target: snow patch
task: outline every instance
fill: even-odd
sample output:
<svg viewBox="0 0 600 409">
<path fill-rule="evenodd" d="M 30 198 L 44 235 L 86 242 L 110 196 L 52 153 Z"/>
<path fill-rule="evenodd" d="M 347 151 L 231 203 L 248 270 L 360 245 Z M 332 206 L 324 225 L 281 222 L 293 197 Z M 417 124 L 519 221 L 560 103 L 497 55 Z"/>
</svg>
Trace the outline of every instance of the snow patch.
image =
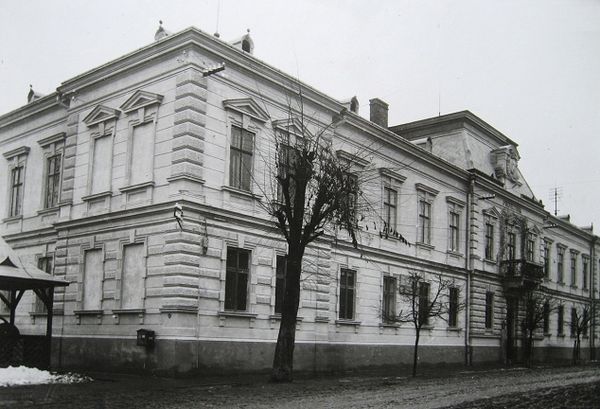
<svg viewBox="0 0 600 409">
<path fill-rule="evenodd" d="M 60 374 L 52 373 L 48 371 L 23 366 L 15 367 L 10 366 L 6 368 L 0 368 L 0 387 L 20 385 L 45 384 L 53 383 L 64 384 L 87 382 L 93 381 L 91 378 L 81 375 L 72 373 Z"/>
</svg>

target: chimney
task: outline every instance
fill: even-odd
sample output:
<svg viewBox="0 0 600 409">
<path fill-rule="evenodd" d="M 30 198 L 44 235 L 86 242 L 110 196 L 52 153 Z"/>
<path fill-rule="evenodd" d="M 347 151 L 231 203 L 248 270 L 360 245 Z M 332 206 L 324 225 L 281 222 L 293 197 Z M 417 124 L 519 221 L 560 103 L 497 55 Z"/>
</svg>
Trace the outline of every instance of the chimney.
<svg viewBox="0 0 600 409">
<path fill-rule="evenodd" d="M 388 128 L 388 104 L 385 102 L 377 98 L 374 98 L 369 101 L 370 103 L 370 121 L 375 123 L 381 127 Z"/>
</svg>

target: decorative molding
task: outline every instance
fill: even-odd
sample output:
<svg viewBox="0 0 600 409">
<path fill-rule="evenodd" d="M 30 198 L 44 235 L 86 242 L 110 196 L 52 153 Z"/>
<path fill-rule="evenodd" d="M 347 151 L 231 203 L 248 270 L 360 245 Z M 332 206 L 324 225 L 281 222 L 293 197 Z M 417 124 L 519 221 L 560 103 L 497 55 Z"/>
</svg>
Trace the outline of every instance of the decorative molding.
<svg viewBox="0 0 600 409">
<path fill-rule="evenodd" d="M 82 120 L 89 128 L 93 125 L 113 119 L 117 119 L 120 114 L 119 110 L 102 105 L 98 105 Z"/>
<path fill-rule="evenodd" d="M 404 176 L 398 173 L 387 168 L 379 168 L 379 172 L 381 176 L 386 177 L 388 177 L 395 180 L 396 182 L 400 183 L 404 183 L 405 179 L 406 181 L 406 176 Z"/>
<path fill-rule="evenodd" d="M 101 192 L 84 196 L 81 197 L 81 200 L 84 201 L 88 201 L 112 196 L 112 191 L 104 191 L 102 192 Z"/>
<path fill-rule="evenodd" d="M 465 207 L 466 203 L 463 201 L 459 199 L 455 198 L 451 196 L 447 196 L 446 198 L 446 202 L 449 203 L 462 207 Z"/>
<path fill-rule="evenodd" d="M 140 90 L 138 90 L 121 105 L 120 109 L 126 114 L 144 107 L 147 107 L 153 105 L 162 103 L 163 96 L 158 94 Z"/>
<path fill-rule="evenodd" d="M 306 136 L 311 137 L 312 135 L 298 118 L 295 117 L 291 118 L 276 120 L 272 121 L 272 128 L 286 131 L 298 136 L 304 137 Z"/>
<path fill-rule="evenodd" d="M 439 191 L 435 189 L 421 183 L 416 183 L 415 186 L 416 190 L 428 193 L 434 196 L 436 196 L 439 192 Z"/>
<path fill-rule="evenodd" d="M 24 155 L 28 155 L 30 151 L 30 148 L 26 146 L 22 146 L 20 147 L 7 152 L 3 153 L 3 155 L 6 159 L 10 159 L 17 156 Z"/>
<path fill-rule="evenodd" d="M 156 185 L 153 181 L 147 181 L 149 182 L 137 183 L 139 184 L 130 185 L 119 188 L 119 191 L 123 193 L 145 188 Z"/>
<path fill-rule="evenodd" d="M 370 162 L 368 160 L 361 158 L 356 155 L 350 153 L 343 150 L 337 150 L 336 153 L 337 158 L 341 160 L 345 160 L 349 162 L 357 165 L 362 167 L 366 167 Z"/>
<path fill-rule="evenodd" d="M 262 108 L 251 98 L 240 98 L 238 99 L 232 99 L 224 100 L 223 105 L 225 109 L 229 109 L 241 113 L 239 114 L 247 115 L 263 123 L 267 122 L 270 117 L 268 113 Z"/>
<path fill-rule="evenodd" d="M 45 147 L 54 143 L 59 142 L 64 142 L 64 141 L 66 137 L 66 133 L 65 132 L 61 132 L 61 133 L 56 134 L 42 139 L 38 141 L 38 143 L 41 147 Z"/>
<path fill-rule="evenodd" d="M 484 209 L 483 208 L 482 213 L 484 216 L 488 216 L 497 219 L 499 219 L 501 215 L 499 211 L 494 207 L 490 207 L 492 208 Z"/>
</svg>

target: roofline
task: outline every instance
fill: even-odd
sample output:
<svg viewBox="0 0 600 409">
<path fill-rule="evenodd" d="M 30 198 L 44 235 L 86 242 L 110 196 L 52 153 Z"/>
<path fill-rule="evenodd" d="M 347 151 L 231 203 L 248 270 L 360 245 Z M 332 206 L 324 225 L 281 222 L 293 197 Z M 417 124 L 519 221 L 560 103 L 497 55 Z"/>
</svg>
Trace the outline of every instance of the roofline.
<svg viewBox="0 0 600 409">
<path fill-rule="evenodd" d="M 403 124 L 396 125 L 388 128 L 401 136 L 403 131 L 411 131 L 424 128 L 434 127 L 441 124 L 460 121 L 466 122 L 486 133 L 494 137 L 503 144 L 511 144 L 517 148 L 518 144 L 479 117 L 468 110 L 464 110 L 435 117 L 428 118 Z"/>
<path fill-rule="evenodd" d="M 30 116 L 44 111 L 50 108 L 61 105 L 58 99 L 59 95 L 56 91 L 51 93 L 4 114 L 0 115 L 0 127 L 6 126 Z"/>
</svg>

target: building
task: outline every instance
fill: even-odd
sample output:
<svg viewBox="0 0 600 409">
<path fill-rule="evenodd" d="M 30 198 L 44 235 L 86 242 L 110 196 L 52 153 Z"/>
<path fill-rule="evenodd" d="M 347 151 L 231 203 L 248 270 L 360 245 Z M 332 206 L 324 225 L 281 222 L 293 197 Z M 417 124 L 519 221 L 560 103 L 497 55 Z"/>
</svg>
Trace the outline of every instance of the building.
<svg viewBox="0 0 600 409">
<path fill-rule="evenodd" d="M 2 237 L 27 261 L 72 284 L 54 294 L 54 362 L 61 367 L 215 373 L 265 370 L 270 367 L 279 321 L 279 289 L 286 247 L 262 204 L 276 193 L 270 166 L 274 159 L 273 135 L 279 128 L 294 133 L 299 125 L 289 97 L 302 90 L 304 112 L 310 112 L 309 129 L 322 129 L 335 120 L 338 124 L 326 132 L 340 158 L 347 160 L 364 175 L 362 199 L 371 202 L 373 211 L 365 216 L 359 252 L 335 232 L 319 240 L 307 253 L 300 305 L 295 360 L 296 370 L 326 370 L 410 363 L 414 333 L 412 328 L 382 319 L 403 309 L 397 291 L 411 271 L 431 278 L 439 275 L 454 280 L 456 302 L 467 306 L 444 321 L 430 322 L 421 341 L 421 362 L 474 363 L 519 359 L 524 290 L 542 285 L 561 306 L 548 314 L 536 340 L 536 359 L 569 359 L 573 342 L 567 331 L 572 309 L 596 303 L 599 243 L 591 228 L 577 228 L 566 218 L 552 216 L 534 196 L 518 168 L 517 144 L 470 112 L 461 112 L 388 128 L 386 102 L 371 99 L 369 120 L 358 115 L 358 100 L 338 101 L 255 58 L 249 33 L 231 44 L 192 27 L 172 35 L 160 28 L 152 44 L 63 82 L 51 95 L 41 96 L 31 91 L 26 105 L 0 117 L 0 183 L 7 196 L 0 203 Z M 22 300 L 16 321 L 22 334 L 42 332 L 45 310 L 37 299 Z M 595 321 L 581 344 L 588 357 L 595 349 Z M 155 336 L 154 346 L 137 345 L 138 329 Z"/>
</svg>

